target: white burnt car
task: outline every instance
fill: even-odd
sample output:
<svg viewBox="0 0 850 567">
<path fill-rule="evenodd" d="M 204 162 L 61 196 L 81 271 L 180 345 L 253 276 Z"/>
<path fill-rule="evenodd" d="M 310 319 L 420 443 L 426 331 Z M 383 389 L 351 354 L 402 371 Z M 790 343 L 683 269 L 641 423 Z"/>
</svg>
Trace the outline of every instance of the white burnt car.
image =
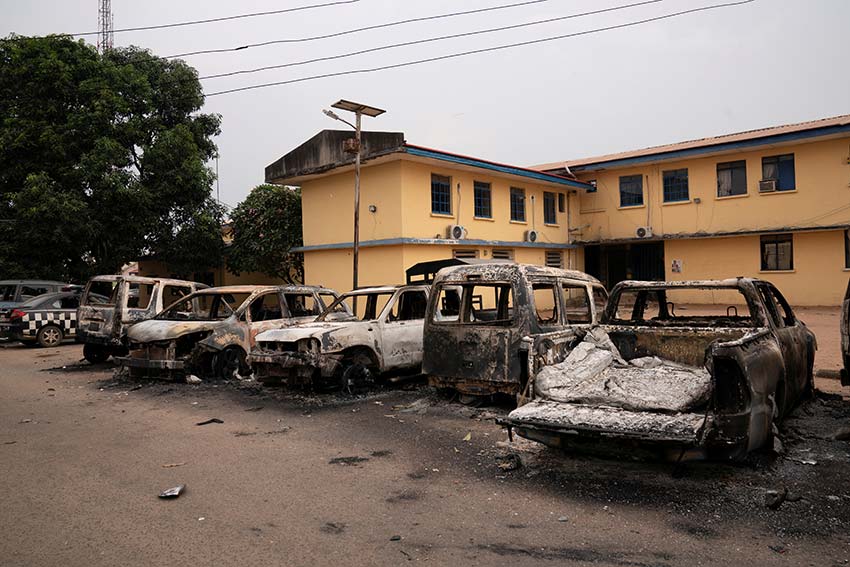
<svg viewBox="0 0 850 567">
<path fill-rule="evenodd" d="M 390 373 L 419 372 L 422 360 L 423 326 L 430 288 L 422 285 L 363 288 L 344 294 L 312 323 L 293 328 L 271 330 L 257 335 L 257 346 L 250 356 L 251 364 L 259 381 L 267 383 L 285 382 L 289 384 L 314 385 L 348 388 L 368 382 L 376 375 Z"/>
<path fill-rule="evenodd" d="M 152 319 L 135 324 L 128 330 L 129 356 L 115 360 L 129 368 L 131 375 L 154 375 L 173 377 L 188 373 L 230 378 L 236 371 L 243 375 L 251 374 L 246 360 L 258 334 L 267 330 L 311 321 L 338 298 L 333 290 L 311 286 L 269 286 L 243 285 L 211 288 L 198 291 L 172 304 Z"/>
</svg>

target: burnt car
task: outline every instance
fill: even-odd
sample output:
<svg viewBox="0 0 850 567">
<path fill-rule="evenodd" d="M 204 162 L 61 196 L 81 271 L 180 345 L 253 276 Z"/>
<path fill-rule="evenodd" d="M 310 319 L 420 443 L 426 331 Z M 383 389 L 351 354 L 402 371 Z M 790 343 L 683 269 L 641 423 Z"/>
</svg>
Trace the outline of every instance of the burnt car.
<svg viewBox="0 0 850 567">
<path fill-rule="evenodd" d="M 392 373 L 419 373 L 422 357 L 422 339 L 424 318 L 429 294 L 429 286 L 415 285 L 411 286 L 388 286 L 364 288 L 345 293 L 313 323 L 292 328 L 268 331 L 257 336 L 257 347 L 249 356 L 259 381 L 266 383 L 285 382 L 290 385 L 337 387 L 348 389 L 368 384 L 375 376 Z"/>
<path fill-rule="evenodd" d="M 846 290 L 844 299 L 842 304 L 842 308 L 840 324 L 841 347 L 843 367 L 840 372 L 841 382 L 842 386 L 850 386 L 850 282 L 848 282 L 848 286 Z"/>
<path fill-rule="evenodd" d="M 613 288 L 601 326 L 591 329 L 560 364 L 538 366 L 531 391 L 533 399 L 499 421 L 524 437 L 557 447 L 587 444 L 627 443 L 672 454 L 738 459 L 771 441 L 775 425 L 805 396 L 813 392 L 813 364 L 817 346 L 814 334 L 798 319 L 781 293 L 768 281 L 738 278 L 720 281 L 622 282 Z"/>
<path fill-rule="evenodd" d="M 58 281 L 40 280 L 0 280 L 0 308 L 15 307 L 27 302 L 38 296 L 49 293 L 54 293 L 62 291 L 72 291 L 72 286 Z"/>
<path fill-rule="evenodd" d="M 606 290 L 598 280 L 582 272 L 533 265 L 494 263 L 452 267 L 441 270 L 435 278 L 425 323 L 423 368 L 432 386 L 455 389 L 465 396 L 487 397 L 496 394 L 520 394 L 528 382 L 529 366 L 536 357 L 553 363 L 561 360 L 583 330 L 597 324 L 607 298 Z"/>
<path fill-rule="evenodd" d="M 80 297 L 79 292 L 58 292 L 39 295 L 16 307 L 0 308 L 0 338 L 19 341 L 25 344 L 46 347 L 59 346 L 65 339 L 74 338 L 76 331 L 76 313 Z"/>
<path fill-rule="evenodd" d="M 266 286 L 247 285 L 210 288 L 196 292 L 171 305 L 152 319 L 135 324 L 128 332 L 129 355 L 116 361 L 129 368 L 131 375 L 157 375 L 165 377 L 178 377 L 187 373 L 228 378 L 237 373 L 248 376 L 251 372 L 246 356 L 254 345 L 257 334 L 267 330 L 312 321 L 337 299 L 338 295 L 333 290 L 312 286 Z"/>
<path fill-rule="evenodd" d="M 92 363 L 103 362 L 113 355 L 127 354 L 126 332 L 131 325 L 150 318 L 175 301 L 197 290 L 207 288 L 205 284 L 175 279 L 117 275 L 105 275 L 92 278 L 85 286 L 77 313 L 77 326 L 76 341 L 84 344 L 83 353 L 85 359 Z"/>
</svg>

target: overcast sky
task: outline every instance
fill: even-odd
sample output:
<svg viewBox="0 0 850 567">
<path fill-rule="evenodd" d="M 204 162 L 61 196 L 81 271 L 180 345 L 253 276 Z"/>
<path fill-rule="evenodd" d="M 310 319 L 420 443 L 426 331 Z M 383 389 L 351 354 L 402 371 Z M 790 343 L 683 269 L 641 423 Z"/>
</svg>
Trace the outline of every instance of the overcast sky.
<svg viewBox="0 0 850 567">
<path fill-rule="evenodd" d="M 342 97 L 384 108 L 388 113 L 376 119 L 365 118 L 364 128 L 404 132 L 409 142 L 516 165 L 526 165 L 577 158 L 726 133 L 850 113 L 850 75 L 848 71 L 850 4 L 847 0 L 757 0 L 751 4 L 686 15 L 634 27 L 369 74 L 336 77 L 207 98 L 205 111 L 222 114 L 222 133 L 219 138 L 221 198 L 232 207 L 263 179 L 263 168 L 322 129 L 339 127 L 320 111 Z M 171 29 L 114 34 L 116 46 L 139 45 L 163 56 L 201 49 L 226 48 L 276 39 L 306 37 L 403 19 L 513 3 L 520 0 L 360 0 L 354 3 L 291 13 Z M 185 57 L 203 75 L 298 61 L 412 40 L 521 23 L 625 4 L 628 0 L 548 0 L 533 5 L 383 29 L 326 40 L 254 48 L 222 54 Z M 309 65 L 204 81 L 206 92 L 327 73 L 392 64 L 451 53 L 583 31 L 723 2 L 729 0 L 667 0 L 646 6 L 512 30 L 400 48 Z M 112 0 L 115 29 L 210 18 L 322 3 L 330 0 L 168 0 Z M 98 0 L 0 0 L 0 36 L 96 31 Z"/>
</svg>

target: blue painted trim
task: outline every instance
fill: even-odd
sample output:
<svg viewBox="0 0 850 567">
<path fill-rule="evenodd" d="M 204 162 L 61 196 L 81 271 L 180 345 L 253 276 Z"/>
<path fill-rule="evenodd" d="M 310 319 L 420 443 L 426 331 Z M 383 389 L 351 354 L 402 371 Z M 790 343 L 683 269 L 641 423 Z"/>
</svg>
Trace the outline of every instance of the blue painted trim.
<svg viewBox="0 0 850 567">
<path fill-rule="evenodd" d="M 500 241 L 477 239 L 454 240 L 446 239 L 425 239 L 404 237 L 400 238 L 379 239 L 360 242 L 360 247 L 372 247 L 402 245 L 428 245 L 461 246 L 487 246 L 521 248 L 560 249 L 573 249 L 578 247 L 574 244 L 542 242 L 531 243 L 522 241 Z M 353 242 L 344 242 L 297 247 L 292 249 L 293 252 L 305 252 L 323 250 L 353 249 Z"/>
<path fill-rule="evenodd" d="M 655 153 L 637 157 L 590 163 L 570 167 L 573 172 L 582 171 L 596 171 L 639 164 L 649 162 L 674 160 L 691 156 L 735 149 L 755 147 L 777 143 L 807 139 L 843 133 L 850 133 L 850 124 L 825 127 L 811 130 L 768 136 L 744 141 L 723 143 L 681 150 Z"/>
<path fill-rule="evenodd" d="M 557 184 L 585 190 L 591 189 L 591 185 L 580 182 L 545 173 L 492 163 L 471 158 L 408 146 L 404 146 L 404 151 L 411 155 L 429 158 L 481 168 L 499 172 Z"/>
</svg>

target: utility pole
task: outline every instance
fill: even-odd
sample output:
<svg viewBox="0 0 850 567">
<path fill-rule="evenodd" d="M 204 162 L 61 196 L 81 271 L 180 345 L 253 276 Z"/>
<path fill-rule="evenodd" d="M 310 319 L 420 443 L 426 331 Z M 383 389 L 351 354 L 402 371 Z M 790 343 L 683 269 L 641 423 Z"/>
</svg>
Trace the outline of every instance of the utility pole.
<svg viewBox="0 0 850 567">
<path fill-rule="evenodd" d="M 360 186 L 361 150 L 361 115 L 376 117 L 386 112 L 384 110 L 345 100 L 340 100 L 331 107 L 355 113 L 355 125 L 341 118 L 332 111 L 328 110 L 322 111 L 329 117 L 347 124 L 355 130 L 355 139 L 346 140 L 344 146 L 345 153 L 355 153 L 354 217 L 353 254 L 353 277 L 352 290 L 358 289 L 359 249 L 359 220 Z"/>
<path fill-rule="evenodd" d="M 97 48 L 100 53 L 105 53 L 107 50 L 112 49 L 114 36 L 113 32 L 114 26 L 114 21 L 111 6 L 111 0 L 100 0 L 99 4 L 98 19 L 98 31 Z"/>
</svg>

